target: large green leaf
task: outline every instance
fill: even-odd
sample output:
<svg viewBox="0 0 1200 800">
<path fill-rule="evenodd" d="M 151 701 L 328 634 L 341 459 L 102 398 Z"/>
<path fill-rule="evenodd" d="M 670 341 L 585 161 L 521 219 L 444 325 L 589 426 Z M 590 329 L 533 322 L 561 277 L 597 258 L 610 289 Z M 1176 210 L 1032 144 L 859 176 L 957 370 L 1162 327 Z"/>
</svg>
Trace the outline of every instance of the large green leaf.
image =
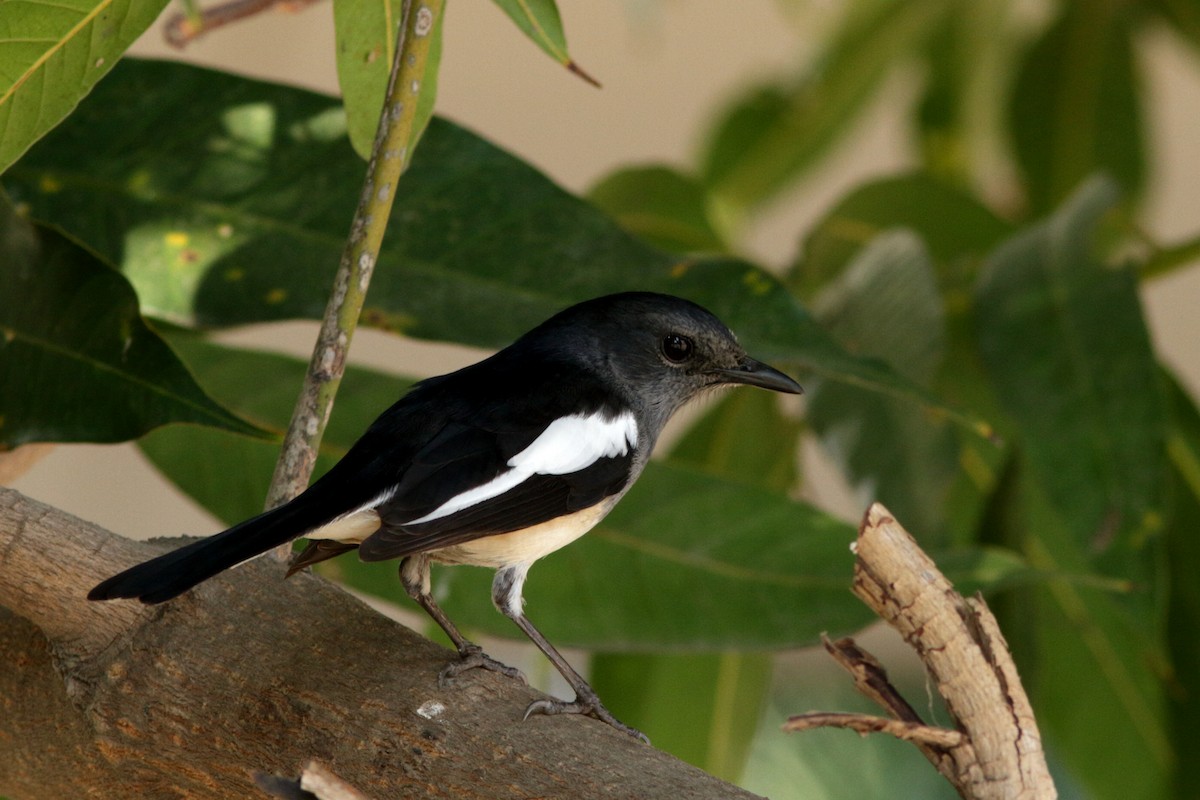
<svg viewBox="0 0 1200 800">
<path fill-rule="evenodd" d="M 1157 637 L 1159 621 L 1142 614 L 1132 614 L 1120 596 L 1081 583 L 1052 579 L 1033 590 L 1027 608 L 1030 650 L 1018 651 L 1018 662 L 1043 734 L 1050 747 L 1096 800 L 1155 800 L 1162 797 L 1175 757 L 1164 712 L 1163 679 L 1167 670 Z M 1083 574 L 1089 570 L 1089 552 L 1073 537 L 1070 522 L 1052 508 L 1039 485 L 1042 481 L 1028 469 L 1020 479 L 1021 502 L 1019 512 L 1024 551 L 1033 567 L 1047 574 Z"/>
<path fill-rule="evenodd" d="M 976 181 L 989 182 L 988 171 L 995 168 L 997 140 L 1002 139 L 1001 129 L 1005 121 L 1005 100 L 1010 89 L 1011 66 L 1019 39 L 1014 33 L 1025 28 L 1024 10 L 1010 0 L 975 0 L 967 3 L 956 3 L 935 35 L 928 38 L 924 51 L 925 82 L 916 115 L 924 166 L 930 173 L 957 184 L 968 185 Z"/>
<path fill-rule="evenodd" d="M 849 594 L 854 528 L 782 495 L 680 468 L 653 464 L 600 528 L 538 564 L 525 588 L 530 614 L 555 643 L 619 650 L 764 648 L 789 646 L 814 639 L 823 630 L 850 631 L 864 624 L 871 615 Z M 160 469 L 227 522 L 258 512 L 271 470 L 272 446 L 230 435 L 180 427 L 157 432 L 144 441 L 144 449 Z M 180 349 L 207 389 L 234 408 L 267 425 L 284 426 L 305 365 L 299 360 L 180 341 Z M 325 455 L 338 456 L 394 398 L 399 381 L 386 375 L 351 369 L 322 448 Z M 490 571 L 462 567 L 435 571 L 435 591 L 449 614 L 467 626 L 506 636 L 519 636 L 516 627 L 495 611 L 490 602 Z M 393 565 L 363 564 L 351 556 L 326 563 L 324 571 L 361 590 L 407 604 Z"/>
<path fill-rule="evenodd" d="M 231 524 L 261 512 L 279 450 L 279 444 L 202 428 L 176 426 L 153 431 L 138 442 L 144 453 L 174 483 L 222 521 Z M 215 346 L 191 335 L 173 335 L 170 342 L 212 395 L 222 398 L 246 418 L 268 429 L 282 430 L 287 425 L 305 372 L 305 363 L 292 357 Z M 320 476 L 348 450 L 375 417 L 399 398 L 412 382 L 350 366 L 347 370 L 335 409 L 321 443 L 314 475 Z M 165 536 L 184 532 L 164 531 Z"/>
<path fill-rule="evenodd" d="M 1161 634 L 1162 549 L 1157 541 L 1165 516 L 1165 403 L 1130 270 L 1106 264 L 1097 251 L 1096 231 L 1104 212 L 1114 205 L 1117 193 L 1109 182 L 1093 181 L 1079 190 L 1054 216 L 1014 237 L 995 252 L 981 276 L 975 306 L 980 356 L 997 396 L 1010 418 L 1006 433 L 1019 457 L 1019 470 L 998 484 L 1006 494 L 985 518 L 985 538 L 1020 547 L 1032 567 L 1051 578 L 1044 585 L 1016 593 L 1004 621 L 1048 743 L 1074 776 L 1098 798 L 1161 797 L 1174 757 L 1164 712 L 1162 682 L 1167 672 Z M 1126 584 L 1124 595 L 1100 589 L 1103 576 L 1116 576 Z M 1095 585 L 1054 576 L 1090 574 L 1102 580 Z"/>
<path fill-rule="evenodd" d="M 1100 220 L 1117 198 L 1112 184 L 1095 180 L 1079 190 L 1054 216 L 1014 237 L 995 252 L 980 279 L 975 306 L 979 352 L 998 399 L 1010 417 L 1004 431 L 1018 457 L 998 487 L 1001 493 L 984 519 L 984 538 L 1021 548 L 1033 568 L 1051 579 L 1010 595 L 1002 618 L 1049 746 L 1074 777 L 1097 798 L 1161 797 L 1175 756 L 1164 712 L 1163 680 L 1167 673 L 1161 635 L 1162 550 L 1156 539 L 1165 518 L 1164 407 L 1161 385 L 1141 314 L 1135 281 L 1128 268 L 1106 264 L 1095 241 Z M 1118 576 L 1127 587 L 1119 594 L 1056 575 Z"/>
<path fill-rule="evenodd" d="M 969 194 L 922 172 L 871 181 L 851 191 L 820 220 L 805 240 L 802 257 L 786 280 L 796 293 L 823 298 L 824 320 L 850 349 L 879 355 L 916 380 L 929 381 L 940 349 L 947 351 L 933 380 L 940 396 L 990 422 L 1002 416 L 979 366 L 968 313 L 970 292 L 984 257 L 1014 229 Z M 940 422 L 879 398 L 857 396 L 845 407 L 838 398 L 848 392 L 841 387 L 827 387 L 831 390 L 816 408 L 828 411 L 822 425 L 838 440 L 850 435 L 862 449 L 836 448 L 844 457 L 861 459 L 859 467 L 848 465 L 848 475 L 868 483 L 882 479 L 900 507 L 917 506 L 915 516 L 901 516 L 924 535 L 937 537 L 939 531 L 966 545 L 985 495 L 990 492 L 1001 451 L 993 441 L 962 436 L 953 481 L 947 490 L 944 481 L 948 457 L 947 434 Z M 881 235 L 899 227 L 919 236 L 919 244 L 893 231 L 882 244 Z M 922 488 L 910 494 L 901 487 L 907 480 Z M 922 505 L 918 498 L 936 496 L 940 502 Z M 904 336 L 892 336 L 892 330 L 908 331 Z M 868 259 L 867 245 L 876 250 Z M 921 522 L 937 522 L 927 529 Z"/>
<path fill-rule="evenodd" d="M 1087 176 L 1101 169 L 1111 174 L 1128 194 L 1140 189 L 1146 167 L 1139 100 L 1139 78 L 1133 58 L 1129 18 L 1134 8 L 1112 3 L 1070 3 L 1062 16 L 1031 48 L 1021 66 L 1010 108 L 1010 126 L 1015 150 L 1033 211 L 1044 214 L 1058 204 Z"/>
<path fill-rule="evenodd" d="M 779 729 L 790 715 L 816 710 L 857 712 L 878 715 L 881 710 L 856 691 L 849 676 L 819 647 L 812 652 L 790 657 L 777 669 L 771 700 L 752 744 L 749 762 L 740 784 L 754 793 L 771 798 L 802 798 L 806 800 L 861 800 L 880 798 L 951 800 L 959 796 L 912 744 L 882 735 L 862 737 L 845 730 L 824 729 L 784 735 Z M 928 688 L 920 671 L 896 669 L 894 664 L 887 664 L 892 682 L 934 724 L 945 724 L 945 717 L 935 713 L 926 713 Z"/>
<path fill-rule="evenodd" d="M 1166 531 L 1169 578 L 1166 634 L 1172 670 L 1166 694 L 1171 721 L 1171 739 L 1176 752 L 1174 767 L 1174 797 L 1181 798 L 1200 796 L 1200 774 L 1192 767 L 1200 757 L 1200 732 L 1193 723 L 1200 713 L 1200 641 L 1195 634 L 1200 628 L 1200 581 L 1195 580 L 1200 571 L 1200 410 L 1179 384 L 1172 380 L 1169 385 L 1173 422 L 1169 445 L 1173 488 Z"/>
<path fill-rule="evenodd" d="M 704 186 L 692 177 L 666 166 L 649 165 L 620 169 L 606 176 L 588 192 L 588 200 L 607 213 L 627 231 L 656 246 L 671 252 L 722 252 L 729 251 L 711 217 L 708 195 Z"/>
<path fill-rule="evenodd" d="M 854 16 L 821 56 L 791 85 L 770 84 L 756 88 L 724 110 L 709 137 L 701 168 L 705 182 L 736 213 L 767 201 L 814 163 L 848 126 L 896 62 L 917 47 L 935 28 L 952 3 L 942 0 L 893 0 L 859 5 Z"/>
<path fill-rule="evenodd" d="M 118 61 L 124 52 L 154 21 L 168 0 L 8 0 L 0 3 L 0 173 L 64 117 Z"/>
<path fill-rule="evenodd" d="M 931 417 L 913 405 L 851 387 L 823 382 L 815 383 L 808 406 L 808 419 L 829 453 L 860 492 L 864 505 L 878 499 L 928 544 L 945 526 L 944 506 L 951 481 L 957 472 L 958 447 L 945 421 Z M 818 296 L 814 306 L 820 318 L 850 351 L 883 358 L 916 382 L 929 384 L 940 366 L 945 346 L 944 311 L 929 256 L 919 240 L 907 231 L 892 231 L 876 237 Z"/>
<path fill-rule="evenodd" d="M 787 282 L 806 296 L 812 294 L 839 275 L 854 256 L 869 242 L 887 229 L 906 228 L 919 235 L 937 271 L 939 282 L 948 292 L 966 289 L 976 266 L 993 246 L 1012 232 L 1012 228 L 971 195 L 922 172 L 875 180 L 857 187 L 827 212 L 805 238 L 802 256 Z"/>
<path fill-rule="evenodd" d="M 116 262 L 132 280 L 146 309 L 184 325 L 225 325 L 321 315 L 360 188 L 361 164 L 346 143 L 341 113 L 332 99 L 178 64 L 126 61 L 70 119 L 9 172 L 5 183 L 42 219 L 52 220 Z M 420 336 L 493 347 L 509 342 L 567 304 L 610 292 L 631 289 L 659 290 L 688 297 L 709 307 L 736 330 L 756 356 L 936 407 L 938 402 L 881 363 L 845 354 L 776 280 L 757 267 L 735 259 L 678 259 L 633 239 L 597 210 L 566 193 L 524 163 L 452 124 L 434 119 L 399 192 L 364 312 L 364 323 Z"/>
<path fill-rule="evenodd" d="M 1030 582 L 1020 581 L 988 601 L 996 612 L 1032 702 L 1060 790 L 1085 783 L 1092 792 L 1073 789 L 1064 796 L 1106 798 L 1159 798 L 1173 757 L 1164 717 L 1161 679 L 1165 669 L 1155 621 L 1130 614 L 1119 593 L 1131 591 L 1127 580 L 1123 587 L 1104 580 L 1089 581 L 1089 554 L 1072 536 L 1068 524 L 1053 509 L 1019 453 L 1006 464 L 981 525 L 981 538 L 1021 549 L 1042 579 Z"/>
<path fill-rule="evenodd" d="M 1193 47 L 1200 46 L 1200 4 L 1195 0 L 1153 0 L 1146 7 L 1153 11 L 1174 28 L 1179 35 L 1190 41 Z"/>
<path fill-rule="evenodd" d="M 1130 268 L 1106 265 L 1096 251 L 1095 235 L 1099 219 L 1117 201 L 1113 184 L 1095 179 L 1084 186 L 1052 218 L 1012 238 L 994 253 L 980 279 L 975 300 L 979 350 L 987 372 L 1005 409 L 1014 418 L 1038 479 L 1080 545 L 1109 574 L 1138 579 L 1147 590 L 1153 588 L 1154 537 L 1162 525 L 1165 469 L 1165 407 L 1157 369 L 1139 302 L 1135 276 Z"/>
<path fill-rule="evenodd" d="M 31 441 L 115 442 L 137 437 L 151 428 L 173 422 L 190 422 L 248 433 L 259 431 L 231 414 L 204 393 L 172 351 L 140 317 L 134 291 L 124 277 L 67 237 L 46 227 L 30 224 L 0 195 L 0 450 Z"/>
<path fill-rule="evenodd" d="M 737 782 L 742 775 L 770 684 L 772 656 L 765 653 L 718 653 L 593 655 L 588 679 L 615 716 L 646 734 L 655 746 L 726 781 Z"/>
<path fill-rule="evenodd" d="M 713 475 L 741 481 L 781 492 L 792 490 L 796 484 L 799 438 L 804 426 L 798 418 L 782 414 L 779 397 L 768 393 L 734 391 L 729 393 L 696 423 L 670 450 L 670 463 L 692 466 Z"/>
<path fill-rule="evenodd" d="M 397 34 L 402 12 L 403 0 L 334 0 L 334 11 L 338 79 L 346 110 L 349 137 L 356 151 L 365 159 L 370 155 L 384 102 L 390 71 L 394 58 Z M 411 151 L 432 117 L 437 90 L 437 82 L 441 56 L 443 15 L 439 15 L 434 25 L 424 76 L 420 81 L 417 111 L 413 124 L 413 137 L 408 144 Z"/>
</svg>

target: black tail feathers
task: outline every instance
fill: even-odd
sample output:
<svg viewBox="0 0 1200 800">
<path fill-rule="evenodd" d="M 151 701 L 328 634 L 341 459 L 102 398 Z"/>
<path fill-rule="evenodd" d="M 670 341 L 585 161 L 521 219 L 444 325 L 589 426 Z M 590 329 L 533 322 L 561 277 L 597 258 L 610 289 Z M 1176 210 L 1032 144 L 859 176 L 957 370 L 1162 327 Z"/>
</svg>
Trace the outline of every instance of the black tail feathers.
<svg viewBox="0 0 1200 800">
<path fill-rule="evenodd" d="M 100 583 L 89 592 L 88 600 L 106 600 L 122 598 L 136 598 L 147 604 L 160 603 L 171 599 L 227 569 L 301 536 L 305 531 L 296 529 L 289 506 L 284 506 L 245 521 L 223 532 L 189 544 L 126 570 Z"/>
</svg>

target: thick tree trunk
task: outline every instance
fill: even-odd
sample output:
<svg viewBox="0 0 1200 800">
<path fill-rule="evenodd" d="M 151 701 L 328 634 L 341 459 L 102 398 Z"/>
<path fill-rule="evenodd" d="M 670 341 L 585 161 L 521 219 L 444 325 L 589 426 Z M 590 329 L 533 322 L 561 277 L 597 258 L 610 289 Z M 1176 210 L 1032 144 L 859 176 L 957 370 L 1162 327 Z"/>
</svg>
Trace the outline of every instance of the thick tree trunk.
<svg viewBox="0 0 1200 800">
<path fill-rule="evenodd" d="M 371 797 L 520 798 L 539 797 L 704 798 L 752 796 L 593 720 L 576 717 L 537 717 L 521 722 L 522 711 L 538 694 L 513 680 L 482 672 L 464 674 L 452 688 L 438 688 L 437 675 L 451 653 L 381 616 L 323 579 L 304 574 L 283 582 L 281 564 L 264 558 L 240 567 L 163 606 L 147 608 L 135 602 L 88 603 L 84 594 L 98 581 L 162 549 L 124 539 L 6 489 L 0 489 L 0 795 L 19 798 L 72 797 L 206 798 L 263 796 L 253 783 L 254 772 L 294 776 L 313 758 Z"/>
</svg>

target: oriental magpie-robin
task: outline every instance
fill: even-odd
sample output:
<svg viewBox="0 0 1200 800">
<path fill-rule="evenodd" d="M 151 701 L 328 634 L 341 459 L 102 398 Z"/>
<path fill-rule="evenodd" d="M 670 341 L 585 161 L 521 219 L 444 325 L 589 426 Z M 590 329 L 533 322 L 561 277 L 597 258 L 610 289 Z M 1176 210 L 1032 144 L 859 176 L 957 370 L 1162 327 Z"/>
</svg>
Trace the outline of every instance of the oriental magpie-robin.
<svg viewBox="0 0 1200 800">
<path fill-rule="evenodd" d="M 461 657 L 441 673 L 444 680 L 474 666 L 519 676 L 468 641 L 435 603 L 430 590 L 430 562 L 495 567 L 492 602 L 540 648 L 577 693 L 573 702 L 539 700 L 525 713 L 584 713 L 638 736 L 608 713 L 592 689 L 524 615 L 522 589 L 531 563 L 585 534 L 611 510 L 640 474 L 666 421 L 686 402 L 708 388 L 740 383 L 793 394 L 803 390 L 792 378 L 748 356 L 729 329 L 707 310 L 684 299 L 652 293 L 623 293 L 587 301 L 564 310 L 491 357 L 455 372 L 423 381 L 379 417 L 340 461 L 294 500 L 226 530 L 136 566 L 102 582 L 89 593 L 89 599 L 137 598 L 148 604 L 166 601 L 224 570 L 296 538 L 308 538 L 309 544 L 293 561 L 289 573 L 356 548 L 363 561 L 400 559 L 400 579 L 406 591 L 446 631 Z"/>
</svg>

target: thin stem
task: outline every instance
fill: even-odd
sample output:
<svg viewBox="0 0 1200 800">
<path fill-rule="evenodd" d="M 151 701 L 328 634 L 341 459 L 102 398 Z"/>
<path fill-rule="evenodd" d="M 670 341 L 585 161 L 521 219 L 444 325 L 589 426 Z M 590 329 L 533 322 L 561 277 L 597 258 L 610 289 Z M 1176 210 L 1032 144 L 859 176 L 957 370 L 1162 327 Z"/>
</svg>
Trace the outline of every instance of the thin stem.
<svg viewBox="0 0 1200 800">
<path fill-rule="evenodd" d="M 319 0 L 228 0 L 201 10 L 194 2 L 185 3 L 185 10 L 170 17 L 165 25 L 164 36 L 168 43 L 177 48 L 181 49 L 213 30 L 258 14 L 276 5 L 285 5 L 291 10 L 297 10 L 303 6 L 313 4 Z"/>
<path fill-rule="evenodd" d="M 345 367 L 346 355 L 358 321 L 389 218 L 398 180 L 409 163 L 415 113 L 435 24 L 444 7 L 444 0 L 406 1 L 399 26 L 397 46 L 385 100 L 363 188 L 303 386 L 295 408 L 269 490 L 265 507 L 272 508 L 296 496 L 306 487 L 315 464 L 316 455 Z M 276 552 L 283 559 L 290 549 L 286 544 Z"/>
<path fill-rule="evenodd" d="M 1172 273 L 1183 267 L 1190 266 L 1200 261 L 1200 236 L 1186 241 L 1163 247 L 1157 247 L 1143 266 L 1141 272 L 1141 277 L 1148 280 L 1158 278 Z"/>
</svg>

